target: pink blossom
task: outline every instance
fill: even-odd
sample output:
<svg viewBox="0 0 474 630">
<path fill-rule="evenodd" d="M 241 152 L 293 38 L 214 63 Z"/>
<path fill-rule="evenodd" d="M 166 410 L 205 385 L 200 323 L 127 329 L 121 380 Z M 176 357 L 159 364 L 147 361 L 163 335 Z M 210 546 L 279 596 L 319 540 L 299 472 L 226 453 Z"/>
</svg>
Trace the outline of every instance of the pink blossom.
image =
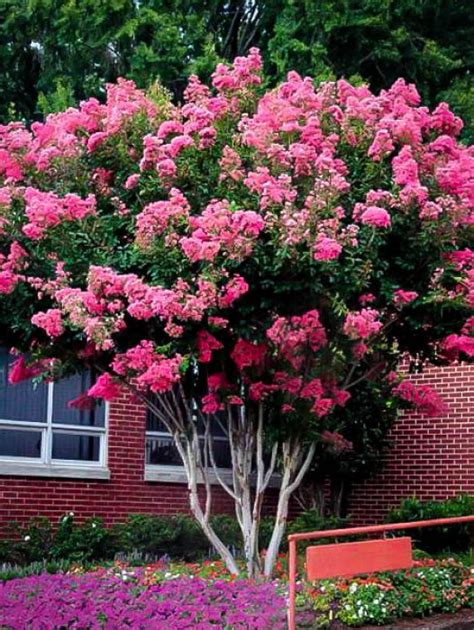
<svg viewBox="0 0 474 630">
<path fill-rule="evenodd" d="M 378 333 L 382 327 L 382 323 L 378 319 L 380 315 L 379 311 L 369 308 L 365 308 L 360 311 L 354 311 L 349 313 L 346 317 L 343 328 L 345 334 L 351 339 L 357 340 L 360 339 L 364 340 Z"/>
<path fill-rule="evenodd" d="M 180 378 L 180 368 L 183 358 L 179 355 L 169 358 L 157 354 L 155 359 L 145 371 L 137 377 L 137 383 L 140 388 L 148 388 L 155 393 L 163 393 L 171 390 L 174 384 L 178 382 Z"/>
<path fill-rule="evenodd" d="M 110 401 L 120 396 L 121 392 L 121 388 L 120 387 L 110 374 L 106 373 L 99 376 L 95 384 L 88 390 L 87 395 L 92 398 L 100 398 L 106 401 Z"/>
<path fill-rule="evenodd" d="M 334 406 L 334 401 L 329 398 L 316 399 L 313 405 L 311 411 L 318 417 L 323 417 L 329 413 Z"/>
<path fill-rule="evenodd" d="M 374 161 L 378 161 L 382 160 L 385 156 L 391 153 L 395 148 L 395 146 L 393 142 L 390 134 L 387 129 L 379 129 L 376 133 L 373 141 L 368 151 L 368 156 L 372 158 Z"/>
<path fill-rule="evenodd" d="M 445 414 L 448 411 L 446 405 L 440 396 L 431 388 L 425 385 L 417 385 L 409 380 L 404 380 L 393 389 L 394 394 L 413 405 L 417 411 L 430 417 L 440 416 Z"/>
<path fill-rule="evenodd" d="M 376 300 L 376 298 L 372 293 L 368 293 L 360 296 L 358 302 L 363 306 L 372 303 Z"/>
<path fill-rule="evenodd" d="M 94 196 L 90 195 L 84 200 L 74 194 L 70 193 L 63 198 L 58 197 L 54 192 L 43 192 L 29 186 L 25 191 L 24 198 L 26 203 L 25 212 L 29 222 L 23 228 L 23 233 L 29 237 L 36 240 L 42 238 L 45 231 L 50 228 L 55 227 L 65 221 L 81 220 L 96 213 L 96 202 Z"/>
<path fill-rule="evenodd" d="M 301 390 L 300 395 L 303 398 L 309 398 L 318 399 L 322 397 L 324 390 L 320 379 L 313 379 L 305 384 Z"/>
<path fill-rule="evenodd" d="M 326 236 L 323 234 L 319 234 L 316 239 L 315 245 L 314 256 L 315 259 L 321 261 L 327 261 L 336 260 L 342 252 L 342 247 L 336 240 Z"/>
<path fill-rule="evenodd" d="M 208 319 L 209 324 L 217 328 L 226 328 L 228 325 L 228 319 L 220 317 L 210 316 Z"/>
<path fill-rule="evenodd" d="M 8 270 L 0 271 L 0 294 L 9 294 L 13 292 L 17 284 L 18 280 L 18 276 L 10 271 Z"/>
<path fill-rule="evenodd" d="M 397 306 L 402 306 L 410 303 L 418 297 L 418 293 L 414 291 L 406 291 L 401 289 L 395 291 L 393 295 L 393 303 Z"/>
<path fill-rule="evenodd" d="M 125 189 L 129 190 L 133 189 L 137 186 L 140 179 L 140 174 L 132 174 L 126 180 L 124 185 Z"/>
<path fill-rule="evenodd" d="M 242 162 L 238 152 L 226 145 L 223 149 L 221 158 L 219 162 L 221 173 L 219 177 L 221 181 L 228 179 L 235 181 L 239 181 L 243 179 L 244 175 L 244 171 L 242 168 Z"/>
<path fill-rule="evenodd" d="M 156 169 L 161 178 L 165 180 L 171 180 L 175 177 L 177 172 L 177 168 L 176 164 L 173 159 L 169 158 L 163 159 L 158 161 L 156 165 Z"/>
<path fill-rule="evenodd" d="M 254 367 L 258 369 L 262 368 L 264 363 L 267 350 L 266 344 L 256 344 L 240 338 L 236 343 L 230 357 L 241 371 L 245 368 Z"/>
<path fill-rule="evenodd" d="M 210 392 L 213 392 L 230 387 L 226 377 L 226 376 L 223 372 L 219 372 L 208 376 L 208 388 Z"/>
<path fill-rule="evenodd" d="M 290 318 L 286 318 L 282 317 L 276 318 L 273 324 L 267 331 L 267 337 L 274 345 L 283 358 L 291 364 L 294 369 L 300 369 L 304 360 L 305 352 L 308 349 L 315 352 L 327 344 L 327 340 L 325 331 L 319 319 L 319 314 L 317 310 L 313 310 L 307 312 L 301 316 L 294 316 Z"/>
<path fill-rule="evenodd" d="M 240 276 L 236 275 L 226 284 L 219 299 L 219 306 L 223 308 L 227 308 L 233 305 L 233 303 L 243 295 L 248 292 L 249 286 L 247 282 Z"/>
<path fill-rule="evenodd" d="M 40 328 L 44 329 L 47 335 L 52 338 L 58 337 L 63 334 L 64 328 L 62 318 L 62 313 L 60 309 L 51 308 L 44 312 L 37 312 L 31 319 L 32 323 Z"/>
<path fill-rule="evenodd" d="M 198 356 L 198 360 L 203 363 L 209 363 L 212 359 L 212 355 L 214 351 L 222 348 L 223 344 L 207 331 L 203 330 L 198 332 L 197 338 Z"/>
<path fill-rule="evenodd" d="M 226 200 L 214 200 L 207 206 L 200 216 L 188 218 L 192 230 L 191 237 L 184 237 L 179 241 L 187 257 L 193 261 L 206 260 L 213 260 L 220 251 L 224 251 L 231 259 L 241 259 L 250 255 L 255 241 L 263 229 L 265 224 L 263 218 L 254 211 L 232 210 Z"/>
<path fill-rule="evenodd" d="M 278 389 L 277 386 L 270 384 L 266 384 L 261 381 L 256 381 L 258 382 L 251 383 L 249 387 L 249 398 L 254 401 L 258 402 L 265 398 L 272 393 Z"/>
<path fill-rule="evenodd" d="M 391 223 L 391 219 L 389 213 L 385 209 L 375 206 L 369 206 L 361 215 L 360 219 L 361 223 L 375 227 L 385 228 L 390 227 Z"/>
<path fill-rule="evenodd" d="M 161 235 L 170 228 L 173 229 L 181 222 L 185 221 L 189 215 L 190 207 L 188 202 L 180 190 L 172 187 L 168 199 L 148 204 L 137 217 L 137 242 L 142 246 L 147 247 L 152 243 L 153 239 Z"/>
<path fill-rule="evenodd" d="M 46 368 L 45 363 L 40 361 L 27 364 L 24 356 L 21 356 L 13 363 L 9 371 L 8 382 L 12 384 L 15 384 L 25 380 L 29 380 L 43 373 Z"/>
<path fill-rule="evenodd" d="M 223 409 L 224 405 L 220 401 L 217 395 L 211 392 L 202 398 L 202 411 L 207 414 L 214 414 Z"/>
<path fill-rule="evenodd" d="M 354 345 L 352 349 L 352 354 L 355 359 L 359 360 L 363 358 L 367 353 L 369 350 L 369 348 L 366 343 L 360 341 L 355 344 Z"/>
<path fill-rule="evenodd" d="M 444 353 L 449 357 L 454 359 L 459 357 L 459 354 L 464 354 L 469 357 L 474 357 L 474 337 L 465 335 L 450 334 L 442 343 L 441 347 Z"/>
</svg>

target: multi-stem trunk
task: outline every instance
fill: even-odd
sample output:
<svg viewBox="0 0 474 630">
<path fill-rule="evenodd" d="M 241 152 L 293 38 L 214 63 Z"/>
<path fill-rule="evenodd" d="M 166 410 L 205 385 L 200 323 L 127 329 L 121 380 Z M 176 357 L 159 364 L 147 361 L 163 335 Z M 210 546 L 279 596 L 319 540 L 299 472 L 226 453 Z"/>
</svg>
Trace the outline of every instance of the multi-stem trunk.
<svg viewBox="0 0 474 630">
<path fill-rule="evenodd" d="M 282 450 L 282 463 L 281 461 L 282 474 L 279 492 L 276 517 L 272 534 L 265 558 L 264 575 L 270 577 L 272 573 L 278 554 L 287 523 L 290 499 L 294 491 L 298 488 L 310 466 L 315 453 L 315 444 L 313 443 L 307 450 L 305 454 L 303 445 L 299 439 L 295 438 L 283 443 Z"/>
<path fill-rule="evenodd" d="M 248 576 L 253 577 L 263 572 L 265 576 L 271 576 L 287 523 L 290 497 L 300 484 L 310 465 L 314 454 L 314 444 L 305 451 L 300 439 L 293 438 L 281 443 L 274 442 L 270 449 L 269 458 L 264 458 L 264 407 L 262 403 L 258 405 L 256 414 L 249 415 L 245 405 L 238 408 L 228 406 L 226 423 L 220 423 L 229 440 L 232 462 L 232 483 L 225 480 L 215 463 L 210 417 L 200 414 L 205 430 L 204 437 L 198 434 L 194 410 L 181 387 L 176 392 L 156 397 L 155 402 L 146 399 L 147 406 L 163 423 L 172 436 L 177 450 L 182 460 L 187 479 L 191 512 L 201 527 L 204 533 L 231 573 L 236 574 L 240 572 L 236 559 L 217 534 L 210 521 L 212 494 L 211 474 L 234 501 L 236 516 L 242 535 L 244 557 Z M 265 494 L 274 473 L 278 458 L 281 462 L 276 518 L 269 546 L 262 566 L 259 545 L 260 525 Z"/>
</svg>

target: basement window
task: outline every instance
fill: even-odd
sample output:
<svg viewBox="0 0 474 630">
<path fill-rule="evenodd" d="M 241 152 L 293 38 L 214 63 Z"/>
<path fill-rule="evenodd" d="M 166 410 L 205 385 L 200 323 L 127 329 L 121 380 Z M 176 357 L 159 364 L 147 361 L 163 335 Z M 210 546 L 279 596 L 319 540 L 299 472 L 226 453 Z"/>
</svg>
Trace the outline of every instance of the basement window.
<svg viewBox="0 0 474 630">
<path fill-rule="evenodd" d="M 109 478 L 106 466 L 107 436 L 107 407 L 104 403 L 96 405 L 93 410 L 81 410 L 68 407 L 68 401 L 77 397 L 91 386 L 93 379 L 91 372 L 85 372 L 71 376 L 55 383 L 34 383 L 30 380 L 13 385 L 8 382 L 8 374 L 14 359 L 5 348 L 0 348 L 0 474 L 96 478 Z"/>
</svg>

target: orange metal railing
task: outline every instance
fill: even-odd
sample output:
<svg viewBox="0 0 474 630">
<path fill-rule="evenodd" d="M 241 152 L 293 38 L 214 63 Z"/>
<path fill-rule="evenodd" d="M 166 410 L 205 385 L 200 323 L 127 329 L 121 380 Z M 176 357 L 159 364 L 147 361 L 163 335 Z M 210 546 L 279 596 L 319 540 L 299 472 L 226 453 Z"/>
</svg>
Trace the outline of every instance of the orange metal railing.
<svg viewBox="0 0 474 630">
<path fill-rule="evenodd" d="M 289 603 L 288 620 L 289 630 L 296 630 L 296 613 L 295 609 L 296 589 L 297 563 L 297 545 L 298 541 L 341 537 L 366 534 L 383 533 L 400 530 L 413 529 L 424 527 L 449 525 L 467 523 L 474 523 L 474 515 L 461 517 L 436 519 L 401 523 L 396 523 L 348 528 L 335 530 L 327 530 L 312 532 L 292 534 L 288 536 L 289 548 Z M 473 526 L 472 549 L 472 561 L 474 567 L 474 528 Z"/>
</svg>

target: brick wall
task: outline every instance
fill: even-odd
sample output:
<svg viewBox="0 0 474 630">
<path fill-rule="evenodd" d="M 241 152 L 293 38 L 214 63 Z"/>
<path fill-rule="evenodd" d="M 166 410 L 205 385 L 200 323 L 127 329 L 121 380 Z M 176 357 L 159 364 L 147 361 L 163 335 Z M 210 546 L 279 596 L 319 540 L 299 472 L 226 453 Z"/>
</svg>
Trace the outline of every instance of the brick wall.
<svg viewBox="0 0 474 630">
<path fill-rule="evenodd" d="M 449 412 L 445 417 L 429 418 L 414 414 L 406 414 L 396 422 L 389 437 L 391 448 L 387 449 L 380 473 L 353 489 L 349 503 L 349 512 L 355 522 L 368 524 L 382 520 L 389 509 L 399 504 L 402 499 L 416 495 L 423 499 L 444 499 L 462 493 L 474 493 L 474 365 L 459 365 L 446 368 L 429 368 L 413 377 L 414 382 L 434 386 L 448 404 Z"/>
<path fill-rule="evenodd" d="M 132 403 L 125 396 L 110 406 L 109 426 L 108 465 L 112 477 L 105 481 L 0 476 L 0 528 L 11 521 L 26 522 L 32 517 L 43 515 L 55 520 L 71 510 L 81 519 L 93 516 L 103 517 L 107 524 L 124 520 L 129 513 L 145 513 L 168 514 L 188 511 L 187 485 L 144 481 L 144 450 L 145 412 L 141 405 Z M 215 487 L 213 505 L 215 512 L 231 512 L 234 507 L 228 496 L 220 487 Z"/>
</svg>

